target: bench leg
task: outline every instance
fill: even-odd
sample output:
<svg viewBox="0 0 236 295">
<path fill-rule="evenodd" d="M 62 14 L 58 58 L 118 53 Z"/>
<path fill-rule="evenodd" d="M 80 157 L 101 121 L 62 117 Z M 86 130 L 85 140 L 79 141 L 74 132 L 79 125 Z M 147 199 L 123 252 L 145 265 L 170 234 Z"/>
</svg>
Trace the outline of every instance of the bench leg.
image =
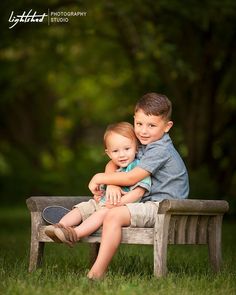
<svg viewBox="0 0 236 295">
<path fill-rule="evenodd" d="M 157 214 L 156 223 L 155 222 L 154 233 L 154 276 L 159 277 L 165 276 L 167 273 L 167 252 L 168 236 L 168 232 L 170 219 L 170 215 L 168 214 Z"/>
<path fill-rule="evenodd" d="M 100 243 L 94 243 L 90 244 L 90 265 L 92 266 L 94 263 L 97 257 L 100 245 Z"/>
<path fill-rule="evenodd" d="M 221 261 L 221 240 L 222 224 L 223 215 L 218 215 L 210 218 L 210 220 L 208 230 L 208 250 L 210 263 L 212 268 L 214 272 L 218 272 L 220 271 Z"/>
<path fill-rule="evenodd" d="M 29 272 L 31 272 L 35 270 L 40 266 L 41 266 L 43 258 L 44 246 L 45 243 L 38 240 L 38 226 L 41 224 L 42 220 L 41 213 L 39 212 L 32 212 L 31 215 L 31 238 L 30 255 L 29 268 Z"/>
<path fill-rule="evenodd" d="M 44 248 L 44 242 L 32 241 L 31 242 L 30 258 L 29 265 L 29 272 L 35 271 L 36 269 L 42 265 L 43 256 Z"/>
</svg>

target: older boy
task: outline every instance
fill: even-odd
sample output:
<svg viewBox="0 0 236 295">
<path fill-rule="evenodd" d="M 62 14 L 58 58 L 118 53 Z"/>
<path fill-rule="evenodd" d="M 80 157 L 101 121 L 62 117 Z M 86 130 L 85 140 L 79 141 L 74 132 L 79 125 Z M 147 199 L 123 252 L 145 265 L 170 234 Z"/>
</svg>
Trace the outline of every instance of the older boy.
<svg viewBox="0 0 236 295">
<path fill-rule="evenodd" d="M 93 194 L 98 194 L 100 184 L 110 184 L 122 186 L 126 185 L 130 186 L 144 178 L 151 175 L 152 179 L 152 184 L 150 196 L 144 200 L 144 203 L 132 204 L 127 204 L 124 206 L 119 206 L 119 201 L 114 207 L 106 216 L 103 223 L 103 230 L 100 248 L 97 259 L 88 274 L 88 277 L 92 279 L 100 279 L 105 273 L 107 268 L 119 245 L 121 240 L 122 226 L 152 227 L 154 224 L 159 202 L 164 199 L 187 198 L 189 191 L 188 174 L 185 166 L 180 156 L 174 147 L 168 133 L 173 124 L 171 120 L 171 112 L 172 108 L 170 100 L 164 95 L 153 93 L 148 93 L 141 98 L 136 105 L 135 109 L 134 122 L 135 133 L 141 144 L 139 151 L 140 162 L 133 170 L 127 173 L 120 172 L 108 173 L 100 173 L 95 175 L 90 182 L 89 187 Z M 109 167 L 109 170 L 115 170 L 115 167 Z"/>
</svg>

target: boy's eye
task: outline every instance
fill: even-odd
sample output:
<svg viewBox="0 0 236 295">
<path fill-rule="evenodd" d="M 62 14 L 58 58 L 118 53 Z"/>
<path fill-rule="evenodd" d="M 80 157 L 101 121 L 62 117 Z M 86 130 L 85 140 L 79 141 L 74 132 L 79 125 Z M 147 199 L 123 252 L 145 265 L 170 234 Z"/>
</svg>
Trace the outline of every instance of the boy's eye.
<svg viewBox="0 0 236 295">
<path fill-rule="evenodd" d="M 151 128 L 157 126 L 153 124 L 149 124 L 149 128 L 150 126 Z"/>
<path fill-rule="evenodd" d="M 126 150 L 127 151 L 131 148 L 128 147 L 124 149 Z"/>
<path fill-rule="evenodd" d="M 118 150 L 114 150 L 111 152 L 116 153 L 118 152 Z"/>
<path fill-rule="evenodd" d="M 139 126 L 143 125 L 139 122 L 136 122 L 137 127 L 138 126 Z"/>
</svg>

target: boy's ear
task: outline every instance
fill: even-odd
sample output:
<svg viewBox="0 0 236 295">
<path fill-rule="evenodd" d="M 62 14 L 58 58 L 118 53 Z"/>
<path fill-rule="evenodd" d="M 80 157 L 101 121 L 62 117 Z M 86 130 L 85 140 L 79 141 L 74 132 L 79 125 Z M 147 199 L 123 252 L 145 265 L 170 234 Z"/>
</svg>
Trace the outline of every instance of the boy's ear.
<svg viewBox="0 0 236 295">
<path fill-rule="evenodd" d="M 105 153 L 107 154 L 109 158 L 111 158 L 109 153 L 108 149 L 105 149 Z"/>
<path fill-rule="evenodd" d="M 170 130 L 173 125 L 173 121 L 168 121 L 166 124 L 165 131 L 166 133 Z"/>
</svg>

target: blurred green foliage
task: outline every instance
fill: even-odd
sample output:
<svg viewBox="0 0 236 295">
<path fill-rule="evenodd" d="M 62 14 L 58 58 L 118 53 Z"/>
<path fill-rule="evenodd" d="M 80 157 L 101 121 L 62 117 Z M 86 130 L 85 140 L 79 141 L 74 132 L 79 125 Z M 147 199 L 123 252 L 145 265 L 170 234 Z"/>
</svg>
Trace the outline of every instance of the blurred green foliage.
<svg viewBox="0 0 236 295">
<path fill-rule="evenodd" d="M 58 0 L 40 1 L 25 0 L 16 2 L 12 1 L 1 3 L 0 84 L 1 93 L 0 102 L 0 186 L 2 202 L 20 202 L 30 195 L 79 195 L 88 194 L 87 183 L 93 174 L 103 170 L 107 160 L 103 151 L 102 135 L 107 124 L 115 121 L 126 120 L 132 122 L 133 108 L 137 99 L 147 92 L 154 91 L 164 93 L 172 100 L 174 108 L 173 117 L 175 124 L 171 134 L 177 148 L 185 160 L 190 173 L 191 197 L 198 198 L 224 198 L 231 201 L 235 197 L 236 175 L 235 138 L 236 128 L 234 120 L 236 112 L 236 86 L 234 80 L 236 73 L 236 22 L 236 5 L 234 0 L 220 1 L 179 1 L 175 0 L 149 1 L 135 0 L 130 2 L 101 0 L 77 1 Z M 69 23 L 40 24 L 20 23 L 10 30 L 8 21 L 11 11 L 21 13 L 30 9 L 35 10 L 39 13 L 50 11 L 87 11 L 86 17 L 71 17 Z"/>
</svg>

